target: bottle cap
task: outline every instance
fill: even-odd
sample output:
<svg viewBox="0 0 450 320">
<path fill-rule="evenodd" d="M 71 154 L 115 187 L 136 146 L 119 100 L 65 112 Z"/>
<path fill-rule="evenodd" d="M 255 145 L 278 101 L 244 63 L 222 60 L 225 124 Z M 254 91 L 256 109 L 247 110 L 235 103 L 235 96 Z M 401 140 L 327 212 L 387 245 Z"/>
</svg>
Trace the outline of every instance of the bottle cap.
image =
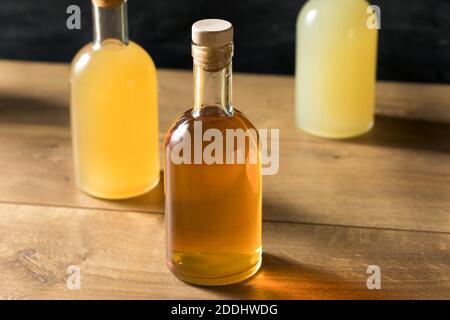
<svg viewBox="0 0 450 320">
<path fill-rule="evenodd" d="M 206 19 L 195 22 L 192 27 L 192 41 L 195 45 L 199 46 L 210 47 L 217 47 L 224 46 L 232 42 L 233 42 L 233 27 L 231 23 L 225 20 L 217 19 Z"/>
<path fill-rule="evenodd" d="M 93 3 L 98 7 L 108 8 L 117 6 L 122 4 L 126 2 L 128 0 L 92 0 Z"/>
</svg>

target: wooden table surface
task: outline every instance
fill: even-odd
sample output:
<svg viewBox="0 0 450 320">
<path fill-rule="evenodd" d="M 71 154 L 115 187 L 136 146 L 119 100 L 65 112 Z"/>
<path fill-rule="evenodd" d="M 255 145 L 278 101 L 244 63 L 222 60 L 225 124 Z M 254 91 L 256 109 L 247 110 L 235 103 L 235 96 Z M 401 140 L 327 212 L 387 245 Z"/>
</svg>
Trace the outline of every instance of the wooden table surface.
<svg viewBox="0 0 450 320">
<path fill-rule="evenodd" d="M 338 141 L 315 138 L 300 131 L 293 123 L 294 105 L 294 81 L 292 77 L 236 74 L 234 82 L 236 104 L 259 128 L 280 128 L 280 170 L 277 175 L 264 177 L 263 234 L 264 255 L 262 268 L 257 275 L 241 284 L 212 288 L 192 286 L 178 280 L 165 268 L 163 185 L 146 195 L 126 201 L 104 201 L 92 198 L 77 190 L 74 184 L 70 134 L 68 65 L 5 61 L 0 61 L 0 298 L 125 299 L 223 299 L 388 299 L 411 298 L 450 299 L 450 86 L 385 82 L 378 83 L 376 127 L 369 133 L 359 138 Z M 160 141 L 172 120 L 192 104 L 192 73 L 185 71 L 159 70 Z M 368 265 L 378 265 L 381 270 L 381 290 L 368 290 L 366 285 Z M 66 287 L 67 269 L 72 264 L 81 269 L 81 290 L 71 290 Z"/>
</svg>

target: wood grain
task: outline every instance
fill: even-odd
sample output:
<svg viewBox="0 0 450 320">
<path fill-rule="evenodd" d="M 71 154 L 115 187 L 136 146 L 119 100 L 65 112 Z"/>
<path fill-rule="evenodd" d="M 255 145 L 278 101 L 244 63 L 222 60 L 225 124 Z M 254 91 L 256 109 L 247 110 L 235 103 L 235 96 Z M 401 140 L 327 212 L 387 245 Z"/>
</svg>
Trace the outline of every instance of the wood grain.
<svg viewBox="0 0 450 320">
<path fill-rule="evenodd" d="M 176 279 L 165 266 L 163 215 L 156 214 L 0 204 L 0 298 L 5 299 L 175 299 L 320 299 L 396 299 L 401 298 L 420 299 L 450 299 L 450 283 L 449 254 L 450 238 L 448 234 L 310 225 L 268 222 L 264 224 L 264 261 L 262 269 L 256 276 L 241 284 L 215 288 L 204 288 L 188 285 Z M 367 265 L 380 265 L 382 290 L 367 290 Z M 81 290 L 70 290 L 66 288 L 67 269 L 71 264 L 81 267 Z"/>
<path fill-rule="evenodd" d="M 264 178 L 264 260 L 262 269 L 255 277 L 241 284 L 216 288 L 202 288 L 185 284 L 171 275 L 164 264 L 163 185 L 144 196 L 124 201 L 105 201 L 89 197 L 76 189 L 73 179 L 68 106 L 68 69 L 67 65 L 0 61 L 0 299 L 20 298 L 85 299 L 221 299 L 225 298 L 248 299 L 450 299 L 450 86 L 391 83 L 379 83 L 377 97 L 377 125 L 369 134 L 353 139 L 338 141 L 318 139 L 303 133 L 293 125 L 294 80 L 290 77 L 237 75 L 235 81 L 235 102 L 260 128 L 280 128 L 280 173 Z M 160 122 L 160 140 L 176 115 L 189 108 L 192 94 L 190 73 L 163 69 L 159 72 Z M 379 265 L 382 273 L 382 290 L 374 291 L 366 289 L 367 265 Z M 66 286 L 68 265 L 81 267 L 82 290 L 69 290 Z"/>
<path fill-rule="evenodd" d="M 450 86 L 389 83 L 378 84 L 377 124 L 369 134 L 354 139 L 337 141 L 319 139 L 306 135 L 293 125 L 294 81 L 292 77 L 241 75 L 235 77 L 235 103 L 261 128 L 280 128 L 280 173 L 264 178 L 264 220 L 270 220 L 444 232 L 450 232 Z M 68 100 L 68 67 L 64 65 L 2 61 L 0 65 L 0 193 L 0 201 L 7 202 L 163 213 L 163 191 L 161 185 L 149 194 L 132 200 L 109 202 L 88 197 L 74 187 L 70 140 Z M 161 69 L 159 74 L 160 120 L 160 140 L 176 115 L 189 108 L 192 98 L 191 73 Z"/>
</svg>

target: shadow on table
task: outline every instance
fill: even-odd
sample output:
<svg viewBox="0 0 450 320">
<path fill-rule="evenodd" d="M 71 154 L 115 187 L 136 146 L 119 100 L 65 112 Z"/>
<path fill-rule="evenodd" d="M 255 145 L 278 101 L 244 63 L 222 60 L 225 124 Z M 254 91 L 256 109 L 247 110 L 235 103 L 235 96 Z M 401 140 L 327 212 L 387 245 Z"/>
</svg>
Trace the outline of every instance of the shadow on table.
<svg viewBox="0 0 450 320">
<path fill-rule="evenodd" d="M 371 131 L 361 136 L 340 141 L 371 145 L 375 145 L 399 148 L 412 148 L 450 151 L 450 124 L 446 123 L 433 122 L 420 120 L 398 118 L 376 115 L 375 124 Z"/>
<path fill-rule="evenodd" d="M 68 107 L 56 101 L 46 100 L 39 98 L 18 96 L 4 93 L 0 93 L 0 123 L 35 124 L 55 125 L 68 127 L 70 123 L 70 112 Z"/>
<path fill-rule="evenodd" d="M 361 136 L 337 141 L 401 148 L 410 148 L 440 150 L 450 151 L 450 123 L 436 122 L 392 117 L 377 115 L 375 119 L 375 126 L 371 131 Z M 10 94 L 0 93 L 0 123 L 43 124 L 52 125 L 69 126 L 70 122 L 68 103 L 66 105 L 55 100 L 30 97 L 18 96 Z"/>
<path fill-rule="evenodd" d="M 269 299 L 280 300 L 303 299 L 382 299 L 382 293 L 370 291 L 362 286 L 360 282 L 356 283 L 344 280 L 338 275 L 313 268 L 292 260 L 272 254 L 266 253 L 263 256 L 263 264 L 259 272 L 251 278 L 238 284 L 219 287 L 202 287 L 203 290 L 216 293 L 222 298 L 229 299 Z"/>
<path fill-rule="evenodd" d="M 290 223 L 293 222 L 307 222 L 316 221 L 318 213 L 304 205 L 303 203 L 287 203 L 275 195 L 274 194 L 268 193 L 263 196 L 263 220 L 269 222 L 275 222 L 273 221 Z"/>
<path fill-rule="evenodd" d="M 101 207 L 103 203 L 105 208 L 111 207 L 117 210 L 134 211 L 140 212 L 157 213 L 164 213 L 164 175 L 162 169 L 160 172 L 160 178 L 158 183 L 153 189 L 146 193 L 142 195 L 132 198 L 126 199 L 112 200 L 108 200 L 97 198 L 93 198 L 90 196 L 81 192 L 83 194 L 82 197 L 87 197 L 87 200 L 97 202 Z"/>
</svg>

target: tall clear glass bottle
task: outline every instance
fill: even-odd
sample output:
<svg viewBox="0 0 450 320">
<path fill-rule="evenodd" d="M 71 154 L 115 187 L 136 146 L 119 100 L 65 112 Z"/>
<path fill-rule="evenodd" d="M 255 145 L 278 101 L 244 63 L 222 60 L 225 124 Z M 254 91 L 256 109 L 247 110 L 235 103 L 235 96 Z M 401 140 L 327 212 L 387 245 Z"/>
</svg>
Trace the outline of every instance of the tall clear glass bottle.
<svg viewBox="0 0 450 320">
<path fill-rule="evenodd" d="M 193 25 L 193 36 L 192 52 L 194 60 L 194 107 L 188 110 L 175 121 L 166 135 L 165 144 L 166 236 L 167 246 L 167 264 L 171 271 L 182 280 L 201 285 L 222 285 L 237 282 L 247 278 L 257 272 L 261 263 L 262 189 L 261 168 L 258 136 L 255 128 L 243 114 L 232 106 L 232 71 L 231 62 L 233 51 L 233 27 L 228 21 L 208 19 L 197 22 Z M 228 139 L 231 135 L 246 133 L 245 144 L 239 143 L 237 138 Z"/>
<path fill-rule="evenodd" d="M 374 101 L 376 72 L 377 28 L 369 28 L 367 21 L 370 17 L 368 10 L 369 4 L 364 0 L 309 0 L 302 9 L 297 20 L 296 85 L 296 122 L 299 127 L 310 134 L 328 138 L 347 138 L 361 134 L 371 129 L 374 122 Z"/>
<path fill-rule="evenodd" d="M 72 62 L 70 79 L 71 89 L 71 113 L 73 144 L 77 186 L 88 194 L 101 198 L 116 199 L 133 197 L 144 193 L 157 185 L 160 176 L 158 136 L 157 89 L 156 71 L 153 61 L 143 48 L 128 40 L 127 7 L 126 0 L 93 0 L 94 41 L 79 51 Z"/>
</svg>

